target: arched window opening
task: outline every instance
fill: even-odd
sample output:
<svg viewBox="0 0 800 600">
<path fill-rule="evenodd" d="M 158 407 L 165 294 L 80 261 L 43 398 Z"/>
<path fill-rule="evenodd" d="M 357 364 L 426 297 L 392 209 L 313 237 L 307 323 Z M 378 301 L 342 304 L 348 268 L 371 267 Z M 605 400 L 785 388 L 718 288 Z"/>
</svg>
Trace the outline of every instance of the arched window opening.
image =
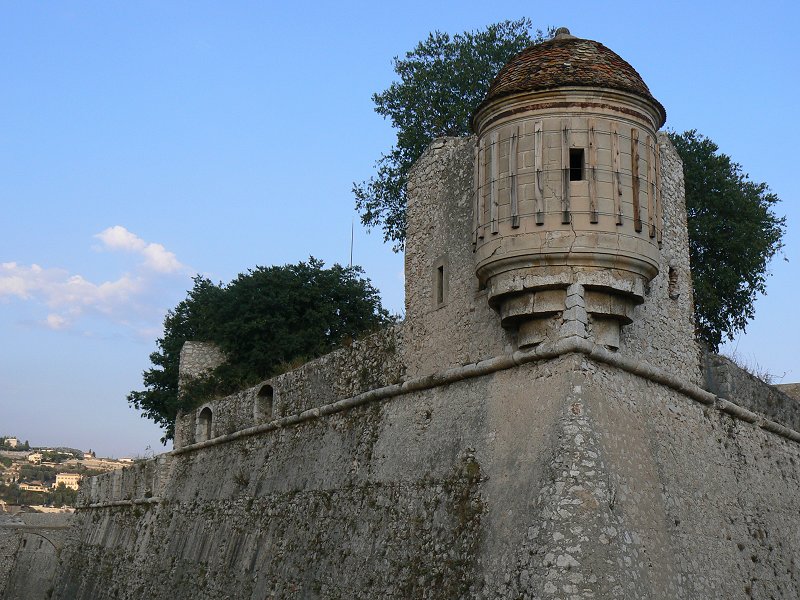
<svg viewBox="0 0 800 600">
<path fill-rule="evenodd" d="M 668 294 L 669 298 L 674 300 L 677 299 L 680 295 L 678 291 L 678 273 L 676 269 L 672 266 L 670 266 L 668 272 Z"/>
<path fill-rule="evenodd" d="M 197 433 L 196 438 L 198 442 L 209 440 L 212 436 L 212 412 L 209 407 L 205 407 L 199 412 L 197 423 Z"/>
<path fill-rule="evenodd" d="M 257 395 L 257 399 L 260 416 L 264 419 L 269 420 L 273 419 L 273 414 L 274 390 L 272 386 L 268 384 L 264 384 L 260 389 Z"/>
</svg>

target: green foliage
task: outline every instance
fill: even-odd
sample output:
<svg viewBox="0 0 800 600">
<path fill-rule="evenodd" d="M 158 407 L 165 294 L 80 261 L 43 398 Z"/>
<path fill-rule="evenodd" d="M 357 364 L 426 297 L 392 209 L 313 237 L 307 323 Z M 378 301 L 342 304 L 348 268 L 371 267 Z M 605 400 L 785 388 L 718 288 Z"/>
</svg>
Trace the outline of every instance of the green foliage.
<svg viewBox="0 0 800 600">
<path fill-rule="evenodd" d="M 23 505 L 34 506 L 43 505 L 60 507 L 65 505 L 74 507 L 77 499 L 77 491 L 66 487 L 62 483 L 56 488 L 46 493 L 21 490 L 18 485 L 10 485 L 0 484 L 0 500 L 13 505 Z"/>
<path fill-rule="evenodd" d="M 717 144 L 692 129 L 681 134 L 670 132 L 670 137 L 684 163 L 684 170 L 697 336 L 716 352 L 723 336 L 732 339 L 754 316 L 754 302 L 758 293 L 766 294 L 767 263 L 783 246 L 782 239 L 785 232 L 785 217 L 776 216 L 773 209 L 780 199 L 769 191 L 767 183 L 754 183 L 730 157 L 719 152 Z"/>
<path fill-rule="evenodd" d="M 16 485 L 12 484 L 10 485 L 0 484 L 0 500 L 12 505 L 35 505 L 42 504 L 46 498 L 45 494 L 23 490 Z"/>
<path fill-rule="evenodd" d="M 56 506 L 61 506 L 65 505 L 70 506 L 75 506 L 77 498 L 78 491 L 67 487 L 62 483 L 61 483 L 49 493 L 46 502 L 51 505 Z"/>
<path fill-rule="evenodd" d="M 227 285 L 216 284 L 197 275 L 186 299 L 166 316 L 163 337 L 157 341 L 159 349 L 149 356 L 154 367 L 143 373 L 145 390 L 130 392 L 129 403 L 166 429 L 163 442 L 173 437 L 175 418 L 179 410 L 190 410 L 209 397 L 229 393 L 270 377 L 279 371 L 281 365 L 300 358 L 311 358 L 327 353 L 339 345 L 388 322 L 388 314 L 381 306 L 379 295 L 359 267 L 347 268 L 337 264 L 326 270 L 322 262 L 311 257 L 309 261 L 291 265 L 256 268 L 240 275 Z M 184 342 L 189 340 L 215 342 L 224 352 L 228 361 L 207 376 L 193 381 L 182 395 L 178 393 L 179 354 Z"/>
<path fill-rule="evenodd" d="M 0 465 L 2 465 L 5 467 L 9 467 L 13 464 L 13 460 L 10 458 L 2 456 L 0 456 Z"/>
<path fill-rule="evenodd" d="M 41 452 L 42 458 L 42 462 L 54 463 L 58 464 L 66 461 L 75 456 L 71 455 L 67 455 L 56 450 L 52 451 L 45 450 Z"/>
<path fill-rule="evenodd" d="M 19 473 L 19 482 L 28 482 L 39 481 L 45 484 L 54 483 L 56 478 L 56 469 L 47 466 L 37 465 L 21 465 Z"/>
<path fill-rule="evenodd" d="M 18 442 L 17 447 L 9 447 L 11 446 L 6 447 L 6 450 L 15 451 L 25 451 L 30 449 L 27 439 L 24 443 Z M 6 446 L 9 437 L 3 435 L 0 439 L 0 447 Z"/>
<path fill-rule="evenodd" d="M 394 70 L 401 79 L 382 92 L 373 95 L 376 112 L 390 119 L 397 132 L 397 144 L 376 162 L 377 174 L 367 181 L 354 184 L 353 189 L 362 223 L 368 227 L 382 227 L 385 241 L 393 241 L 395 250 L 402 250 L 405 238 L 406 187 L 408 171 L 433 139 L 444 136 L 461 136 L 470 134 L 470 120 L 472 113 L 482 100 L 499 69 L 513 56 L 530 45 L 544 39 L 545 34 L 539 30 L 532 36 L 530 18 L 491 24 L 487 29 L 453 35 L 436 31 L 403 58 L 394 57 Z"/>
</svg>

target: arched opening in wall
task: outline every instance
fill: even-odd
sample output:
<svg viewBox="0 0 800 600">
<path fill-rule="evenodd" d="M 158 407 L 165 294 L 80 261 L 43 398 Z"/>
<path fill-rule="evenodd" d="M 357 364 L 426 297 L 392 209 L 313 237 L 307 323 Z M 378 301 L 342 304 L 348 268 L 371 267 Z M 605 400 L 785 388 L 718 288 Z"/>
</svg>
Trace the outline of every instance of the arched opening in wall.
<svg viewBox="0 0 800 600">
<path fill-rule="evenodd" d="M 669 298 L 674 300 L 679 297 L 678 286 L 678 273 L 676 269 L 672 266 L 670 266 L 668 272 L 668 294 Z"/>
<path fill-rule="evenodd" d="M 273 418 L 274 402 L 274 388 L 269 384 L 265 384 L 259 389 L 257 396 L 258 411 L 261 418 L 268 421 Z"/>
<path fill-rule="evenodd" d="M 199 412 L 197 423 L 197 428 L 196 441 L 200 442 L 211 439 L 212 435 L 212 412 L 209 407 L 205 407 Z"/>
</svg>

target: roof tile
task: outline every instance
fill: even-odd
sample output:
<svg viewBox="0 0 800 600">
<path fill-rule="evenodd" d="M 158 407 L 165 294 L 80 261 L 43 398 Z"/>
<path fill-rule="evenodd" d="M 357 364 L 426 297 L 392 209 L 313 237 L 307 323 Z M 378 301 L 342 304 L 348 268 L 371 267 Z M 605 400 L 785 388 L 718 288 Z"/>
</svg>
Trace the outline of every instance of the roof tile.
<svg viewBox="0 0 800 600">
<path fill-rule="evenodd" d="M 599 42 L 569 36 L 559 35 L 553 39 L 528 47 L 510 60 L 500 71 L 492 83 L 484 100 L 476 112 L 495 99 L 517 93 L 569 86 L 610 88 L 635 94 L 653 103 L 662 116 L 662 126 L 666 116 L 664 108 L 652 95 L 641 77 L 633 67 L 618 55 Z"/>
</svg>

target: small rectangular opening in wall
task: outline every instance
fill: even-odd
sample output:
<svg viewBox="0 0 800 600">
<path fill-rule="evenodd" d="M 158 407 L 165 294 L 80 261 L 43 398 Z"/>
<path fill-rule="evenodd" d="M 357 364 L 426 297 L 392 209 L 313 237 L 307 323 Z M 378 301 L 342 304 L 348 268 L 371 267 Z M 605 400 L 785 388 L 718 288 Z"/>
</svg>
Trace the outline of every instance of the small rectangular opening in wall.
<svg viewBox="0 0 800 600">
<path fill-rule="evenodd" d="M 574 148 L 569 151 L 570 165 L 570 181 L 580 181 L 584 179 L 584 148 Z"/>
<path fill-rule="evenodd" d="M 436 276 L 436 299 L 437 305 L 441 305 L 444 301 L 444 265 L 439 265 L 437 269 Z"/>
</svg>

